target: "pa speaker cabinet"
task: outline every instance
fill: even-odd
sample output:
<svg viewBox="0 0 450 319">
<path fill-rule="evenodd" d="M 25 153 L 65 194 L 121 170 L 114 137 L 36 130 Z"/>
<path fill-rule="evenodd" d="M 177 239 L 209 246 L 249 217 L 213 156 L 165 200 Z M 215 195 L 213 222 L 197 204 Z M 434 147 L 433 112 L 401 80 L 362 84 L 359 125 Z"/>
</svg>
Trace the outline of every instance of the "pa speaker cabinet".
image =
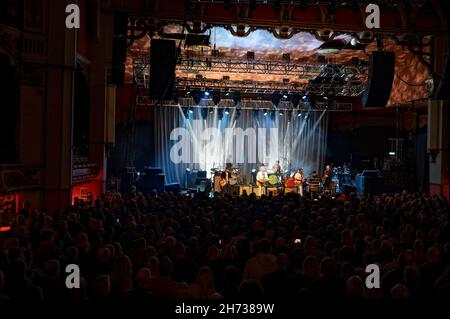
<svg viewBox="0 0 450 319">
<path fill-rule="evenodd" d="M 176 44 L 174 40 L 151 39 L 150 56 L 150 97 L 154 99 L 163 100 L 170 100 L 173 98 L 173 94 L 175 78 L 176 54 Z"/>
<path fill-rule="evenodd" d="M 362 100 L 364 107 L 385 107 L 390 96 L 395 69 L 395 55 L 393 52 L 375 51 L 370 55 L 369 62 L 369 68 L 368 81 L 366 91 L 363 93 Z"/>
</svg>

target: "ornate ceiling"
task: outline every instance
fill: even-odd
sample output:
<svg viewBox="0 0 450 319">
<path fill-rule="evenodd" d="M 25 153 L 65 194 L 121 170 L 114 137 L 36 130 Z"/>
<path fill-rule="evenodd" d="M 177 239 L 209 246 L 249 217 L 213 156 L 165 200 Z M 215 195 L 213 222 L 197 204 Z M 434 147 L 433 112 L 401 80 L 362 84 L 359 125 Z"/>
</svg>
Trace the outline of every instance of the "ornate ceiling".
<svg viewBox="0 0 450 319">
<path fill-rule="evenodd" d="M 383 38 L 383 50 L 395 51 L 396 57 L 396 67 L 392 92 L 388 105 L 403 104 L 413 100 L 426 98 L 428 94 L 426 81 L 430 76 L 431 64 L 430 45 L 435 35 L 448 34 L 446 17 L 442 8 L 446 6 L 446 2 L 437 0 L 387 1 L 371 1 L 380 4 L 381 12 L 381 28 L 375 33 L 365 28 L 364 23 L 366 1 L 348 1 L 335 1 L 335 11 L 330 14 L 327 1 L 188 1 L 181 0 L 165 1 L 154 0 L 116 1 L 108 1 L 108 9 L 124 10 L 129 13 L 129 36 L 130 45 L 126 71 L 127 80 L 131 82 L 134 60 L 148 54 L 150 38 L 165 37 L 169 34 L 185 32 L 210 35 L 210 45 L 196 48 L 180 43 L 182 56 L 190 58 L 211 57 L 213 49 L 218 50 L 221 59 L 245 61 L 247 51 L 253 51 L 257 61 L 280 61 L 283 54 L 290 53 L 290 63 L 309 64 L 317 63 L 321 45 L 337 40 L 344 43 L 335 54 L 326 54 L 326 63 L 349 64 L 354 56 L 367 64 L 369 52 L 377 50 L 376 38 Z M 210 79 L 222 79 L 224 75 L 233 80 L 246 80 L 250 78 L 257 81 L 281 82 L 287 78 L 291 83 L 308 81 L 308 79 L 295 76 L 271 74 L 254 74 L 209 70 L 201 72 L 202 77 Z M 186 78 L 195 78 L 199 73 L 177 68 L 177 77 Z"/>
</svg>

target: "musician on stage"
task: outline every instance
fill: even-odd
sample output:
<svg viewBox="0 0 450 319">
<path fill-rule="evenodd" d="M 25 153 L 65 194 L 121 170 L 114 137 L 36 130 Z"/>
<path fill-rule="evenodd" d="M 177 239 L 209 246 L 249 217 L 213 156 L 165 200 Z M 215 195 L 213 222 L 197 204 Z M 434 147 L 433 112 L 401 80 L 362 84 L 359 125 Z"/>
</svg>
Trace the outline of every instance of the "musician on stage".
<svg viewBox="0 0 450 319">
<path fill-rule="evenodd" d="M 221 174 L 221 178 L 220 182 L 219 182 L 222 194 L 225 193 L 229 193 L 230 189 L 230 181 L 232 177 L 232 175 L 233 167 L 231 163 L 226 163 L 226 167 L 224 171 Z"/>
<path fill-rule="evenodd" d="M 233 167 L 232 163 L 226 163 L 226 169 L 225 167 L 226 176 L 228 180 L 230 179 L 233 171 Z"/>
<path fill-rule="evenodd" d="M 298 191 L 301 196 L 303 196 L 303 182 L 304 178 L 303 173 L 303 169 L 301 168 L 299 168 L 297 172 L 296 172 L 294 176 L 295 184 L 298 188 Z"/>
<path fill-rule="evenodd" d="M 259 170 L 256 177 L 256 182 L 259 187 L 265 186 L 265 184 L 268 180 L 268 174 L 264 165 L 263 163 Z"/>
<path fill-rule="evenodd" d="M 324 190 L 330 190 L 330 187 L 332 175 L 332 170 L 330 165 L 327 165 L 324 172 L 323 177 L 323 186 Z"/>
<path fill-rule="evenodd" d="M 273 166 L 272 169 L 276 175 L 281 175 L 282 170 L 281 169 L 280 161 L 278 159 Z"/>
</svg>

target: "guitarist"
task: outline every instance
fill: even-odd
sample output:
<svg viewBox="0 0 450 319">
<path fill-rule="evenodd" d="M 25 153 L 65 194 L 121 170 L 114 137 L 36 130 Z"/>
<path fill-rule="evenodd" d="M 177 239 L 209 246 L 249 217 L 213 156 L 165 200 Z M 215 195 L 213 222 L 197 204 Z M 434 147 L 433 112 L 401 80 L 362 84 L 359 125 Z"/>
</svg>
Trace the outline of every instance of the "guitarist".
<svg viewBox="0 0 450 319">
<path fill-rule="evenodd" d="M 260 190 L 260 194 L 262 194 L 262 187 L 265 186 L 268 180 L 268 175 L 265 167 L 263 163 L 259 170 L 256 177 L 256 183 Z"/>
<path fill-rule="evenodd" d="M 295 184 L 298 188 L 298 191 L 301 196 L 303 196 L 303 182 L 305 178 L 303 175 L 303 169 L 301 168 L 300 167 L 294 176 Z"/>
<path fill-rule="evenodd" d="M 221 174 L 221 181 L 220 179 L 219 183 L 221 190 L 222 193 L 226 193 L 228 192 L 229 184 L 229 175 L 227 171 L 223 171 Z"/>
<path fill-rule="evenodd" d="M 330 190 L 330 186 L 332 175 L 332 170 L 330 165 L 327 165 L 325 168 L 323 176 L 323 186 L 324 190 Z"/>
</svg>

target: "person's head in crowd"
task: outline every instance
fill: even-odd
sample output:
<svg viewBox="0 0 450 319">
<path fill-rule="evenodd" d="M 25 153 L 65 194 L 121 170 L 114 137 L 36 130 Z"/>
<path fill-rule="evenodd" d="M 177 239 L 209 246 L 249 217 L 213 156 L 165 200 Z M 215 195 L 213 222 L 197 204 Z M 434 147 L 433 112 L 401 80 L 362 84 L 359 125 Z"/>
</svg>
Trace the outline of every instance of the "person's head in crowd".
<svg viewBox="0 0 450 319">
<path fill-rule="evenodd" d="M 303 265 L 303 271 L 306 276 L 310 278 L 318 278 L 320 275 L 319 261 L 317 257 L 312 255 L 310 255 L 305 258 Z"/>
<path fill-rule="evenodd" d="M 92 287 L 93 291 L 93 296 L 96 298 L 106 298 L 110 295 L 112 287 L 110 277 L 109 275 L 103 274 L 105 275 L 100 275 L 98 276 L 94 279 Z"/>
<path fill-rule="evenodd" d="M 159 262 L 159 275 L 162 277 L 170 277 L 173 269 L 173 265 L 172 262 L 170 258 L 166 256 L 165 256 L 161 258 Z"/>
<path fill-rule="evenodd" d="M 287 270 L 289 266 L 289 257 L 288 255 L 284 253 L 280 253 L 277 257 L 277 268 L 280 270 Z"/>
<path fill-rule="evenodd" d="M 152 277 L 151 272 L 149 268 L 142 268 L 137 271 L 135 276 L 136 288 L 146 289 L 150 289 L 150 285 Z"/>
<path fill-rule="evenodd" d="M 243 300 L 261 300 L 264 296 L 264 289 L 259 281 L 258 281 L 254 279 L 249 279 L 242 282 L 239 288 L 239 298 Z"/>
<path fill-rule="evenodd" d="M 390 293 L 391 298 L 395 300 L 408 300 L 410 297 L 409 291 L 407 287 L 403 284 L 401 283 L 399 283 L 397 284 L 391 288 Z"/>
<path fill-rule="evenodd" d="M 144 194 L 137 191 L 132 194 L 109 192 L 98 197 L 92 204 L 80 199 L 68 209 L 49 214 L 44 209 L 24 209 L 14 218 L 11 231 L 0 233 L 0 295 L 18 297 L 18 287 L 27 287 L 28 295 L 36 299 L 48 298 L 56 284 L 63 284 L 62 275 L 66 264 L 79 264 L 82 270 L 81 282 L 84 289 L 72 290 L 66 294 L 78 298 L 115 296 L 131 289 L 151 287 L 150 282 L 169 284 L 177 282 L 171 278 L 173 262 L 178 273 L 180 265 L 194 263 L 193 275 L 195 295 L 209 299 L 216 289 L 226 298 L 265 295 L 261 285 L 262 278 L 251 273 L 264 268 L 264 272 L 277 271 L 277 275 L 283 276 L 282 270 L 297 275 L 305 297 L 312 282 L 319 283 L 341 282 L 347 297 L 372 299 L 376 292 L 364 289 L 365 265 L 375 263 L 381 266 L 383 278 L 389 286 L 379 291 L 386 297 L 398 300 L 422 297 L 421 290 L 425 285 L 429 296 L 445 295 L 450 281 L 445 275 L 445 267 L 449 260 L 449 241 L 448 202 L 443 198 L 416 193 L 406 193 L 357 196 L 354 192 L 341 201 L 324 196 L 315 200 L 294 194 L 258 198 L 253 195 L 243 197 L 228 195 L 215 198 L 204 196 L 189 197 L 179 194 Z M 270 261 L 270 267 L 259 263 Z"/>
<path fill-rule="evenodd" d="M 365 287 L 363 280 L 359 276 L 355 275 L 352 276 L 347 279 L 346 284 L 346 292 L 349 296 L 359 298 L 363 299 L 362 298 L 364 297 L 364 293 Z"/>
</svg>

